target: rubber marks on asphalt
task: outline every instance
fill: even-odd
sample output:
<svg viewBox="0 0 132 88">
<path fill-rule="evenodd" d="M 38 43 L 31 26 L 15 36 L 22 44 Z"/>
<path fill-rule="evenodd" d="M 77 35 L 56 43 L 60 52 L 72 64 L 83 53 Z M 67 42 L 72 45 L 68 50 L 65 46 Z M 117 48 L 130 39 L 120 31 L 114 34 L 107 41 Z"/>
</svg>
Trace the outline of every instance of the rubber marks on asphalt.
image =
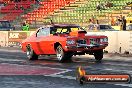
<svg viewBox="0 0 132 88">
<path fill-rule="evenodd" d="M 49 61 L 43 59 L 41 60 L 34 61 L 31 63 L 36 64 L 44 65 L 57 66 L 61 66 L 62 64 L 61 63 L 57 63 L 54 61 L 50 61 L 50 58 Z"/>
<path fill-rule="evenodd" d="M 45 67 L 35 66 L 23 65 L 11 64 L 4 63 L 0 64 L 0 75 L 54 75 L 63 73 L 67 72 L 71 71 L 66 69 L 56 68 Z"/>
</svg>

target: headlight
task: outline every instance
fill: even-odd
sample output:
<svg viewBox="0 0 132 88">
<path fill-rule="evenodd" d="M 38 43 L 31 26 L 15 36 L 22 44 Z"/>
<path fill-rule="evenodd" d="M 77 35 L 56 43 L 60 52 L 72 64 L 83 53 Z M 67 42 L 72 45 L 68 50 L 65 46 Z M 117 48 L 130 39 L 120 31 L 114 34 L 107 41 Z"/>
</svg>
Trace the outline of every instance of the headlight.
<svg viewBox="0 0 132 88">
<path fill-rule="evenodd" d="M 108 42 L 108 38 L 104 38 L 104 42 Z"/>
<path fill-rule="evenodd" d="M 75 41 L 73 40 L 67 40 L 66 42 L 68 45 L 75 44 Z"/>
<path fill-rule="evenodd" d="M 108 42 L 108 38 L 102 38 L 101 40 L 100 38 L 100 42 Z"/>
</svg>

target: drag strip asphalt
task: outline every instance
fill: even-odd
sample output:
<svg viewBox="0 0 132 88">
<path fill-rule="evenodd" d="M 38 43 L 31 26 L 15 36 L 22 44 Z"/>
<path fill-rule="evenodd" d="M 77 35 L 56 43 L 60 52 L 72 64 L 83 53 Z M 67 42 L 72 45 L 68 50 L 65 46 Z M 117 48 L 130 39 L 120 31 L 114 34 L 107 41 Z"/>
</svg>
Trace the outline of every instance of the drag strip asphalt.
<svg viewBox="0 0 132 88">
<path fill-rule="evenodd" d="M 0 88 L 25 88 L 39 88 L 43 86 L 45 86 L 42 88 L 56 88 L 54 87 L 61 88 L 107 88 L 131 88 L 132 86 L 131 84 L 90 84 L 82 86 L 79 85 L 76 81 L 76 68 L 79 66 L 83 66 L 85 70 L 89 73 L 127 73 L 131 75 L 132 77 L 132 61 L 131 57 L 121 57 L 117 55 L 106 54 L 105 53 L 104 58 L 101 63 L 96 62 L 96 61 L 93 56 L 86 55 L 84 56 L 74 56 L 73 58 L 73 62 L 61 63 L 58 62 L 55 56 L 41 56 L 40 55 L 39 60 L 31 61 L 29 61 L 26 56 L 26 54 L 19 49 L 17 49 L 4 48 L 0 49 L 0 84 L 3 84 Z M 8 86 L 9 84 L 10 86 L 10 87 Z M 26 87 L 21 87 L 24 86 Z M 31 85 L 32 83 L 32 87 Z"/>
</svg>

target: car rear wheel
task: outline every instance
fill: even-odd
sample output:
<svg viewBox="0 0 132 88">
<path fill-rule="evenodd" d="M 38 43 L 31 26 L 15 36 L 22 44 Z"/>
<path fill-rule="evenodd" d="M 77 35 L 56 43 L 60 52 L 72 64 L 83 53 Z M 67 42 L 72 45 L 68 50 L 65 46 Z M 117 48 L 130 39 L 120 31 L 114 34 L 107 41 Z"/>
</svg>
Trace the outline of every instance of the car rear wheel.
<svg viewBox="0 0 132 88">
<path fill-rule="evenodd" d="M 94 56 L 96 60 L 97 61 L 101 61 L 103 57 L 103 50 L 98 50 L 94 52 Z"/>
<path fill-rule="evenodd" d="M 27 58 L 30 60 L 37 60 L 38 58 L 38 56 L 30 46 L 27 46 L 27 52 L 26 50 Z"/>
<path fill-rule="evenodd" d="M 61 46 L 59 46 L 61 45 L 57 46 L 56 51 L 56 55 L 59 62 L 63 62 L 67 60 L 71 60 L 72 54 L 71 56 L 71 52 L 69 55 L 69 52 L 65 52 Z"/>
</svg>

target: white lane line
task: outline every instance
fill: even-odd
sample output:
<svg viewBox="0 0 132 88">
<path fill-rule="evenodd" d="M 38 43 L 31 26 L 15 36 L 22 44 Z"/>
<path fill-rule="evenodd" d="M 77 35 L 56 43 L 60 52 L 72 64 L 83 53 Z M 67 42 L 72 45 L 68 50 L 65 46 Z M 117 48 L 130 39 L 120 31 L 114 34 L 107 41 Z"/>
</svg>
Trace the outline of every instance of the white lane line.
<svg viewBox="0 0 132 88">
<path fill-rule="evenodd" d="M 77 77 L 70 76 L 58 75 L 44 75 L 44 76 L 57 77 L 67 79 L 71 80 L 75 80 L 76 78 Z"/>
<path fill-rule="evenodd" d="M 115 85 L 128 87 L 132 88 L 132 84 L 113 84 Z"/>
<path fill-rule="evenodd" d="M 42 84 L 44 83 L 30 81 L 23 81 L 21 80 L 17 82 L 17 84 L 29 84 L 33 85 L 34 83 L 34 85 L 38 84 Z M 10 84 L 16 84 L 16 82 L 17 81 L 12 81 L 8 82 L 9 81 L 3 83 Z"/>
<path fill-rule="evenodd" d="M 24 60 L 20 59 L 22 60 L 18 59 L 12 59 L 0 58 L 0 61 L 26 61 Z"/>
<path fill-rule="evenodd" d="M 73 70 L 68 70 L 70 69 L 66 70 L 56 73 L 52 74 L 53 75 L 58 75 L 68 72 Z"/>
<path fill-rule="evenodd" d="M 4 49 L 0 49 L 0 51 L 7 52 L 18 52 L 25 53 L 21 50 L 12 50 Z"/>
</svg>

